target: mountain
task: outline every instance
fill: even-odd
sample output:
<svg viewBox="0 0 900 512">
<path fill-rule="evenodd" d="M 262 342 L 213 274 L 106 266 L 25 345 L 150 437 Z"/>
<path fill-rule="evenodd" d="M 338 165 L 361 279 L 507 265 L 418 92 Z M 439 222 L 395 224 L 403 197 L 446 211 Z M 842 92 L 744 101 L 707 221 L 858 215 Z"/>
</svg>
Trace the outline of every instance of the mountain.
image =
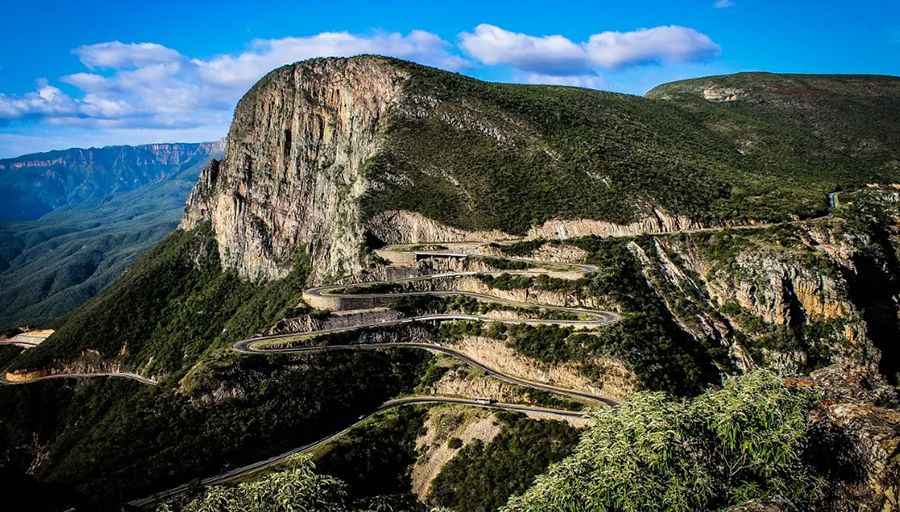
<svg viewBox="0 0 900 512">
<path fill-rule="evenodd" d="M 30 475 L 39 485 L 58 486 L 99 510 L 185 484 L 187 494 L 158 510 L 281 510 L 287 491 L 292 505 L 319 498 L 325 510 L 502 510 L 517 511 L 678 508 L 684 510 L 891 510 L 900 489 L 900 412 L 897 395 L 900 286 L 900 151 L 897 78 L 758 75 L 708 78 L 662 86 L 644 98 L 568 87 L 492 84 L 387 57 L 311 59 L 274 70 L 248 91 L 236 108 L 223 159 L 209 161 L 191 193 L 179 228 L 141 257 L 113 284 L 74 311 L 52 336 L 35 348 L 0 347 L 9 378 L 30 384 L 0 388 L 0 405 L 14 413 L 0 423 L 1 469 Z M 311 461 L 289 459 L 237 486 L 200 489 L 195 479 L 226 473 L 335 433 L 344 433 L 308 452 Z M 471 402 L 409 405 L 375 412 L 385 400 L 412 395 L 466 397 Z M 108 373 L 141 379 L 40 380 L 65 373 Z M 411 342 L 432 350 L 366 350 L 359 344 Z M 564 421 L 550 420 L 538 407 L 570 410 Z M 527 405 L 529 414 L 496 410 L 504 401 Z M 255 355 L 246 337 L 286 334 L 263 342 Z M 586 419 L 571 411 L 600 408 Z M 379 303 L 382 294 L 408 293 Z"/>
<path fill-rule="evenodd" d="M 59 150 L 0 160 L 0 197 L 7 206 L 0 215 L 0 220 L 31 220 L 58 209 L 70 206 L 96 206 L 117 195 L 137 189 L 148 184 L 161 181 L 188 167 L 204 163 L 217 148 L 215 143 L 196 144 L 155 144 L 139 146 L 114 146 L 99 148 Z"/>
<path fill-rule="evenodd" d="M 161 144 L 133 147 L 124 146 L 85 150 L 75 149 L 32 155 L 0 161 L 0 179 L 13 196 L 2 196 L 14 208 L 3 212 L 8 217 L 43 215 L 35 220 L 0 220 L 0 327 L 27 324 L 45 324 L 55 321 L 103 289 L 121 274 L 137 255 L 150 248 L 174 229 L 183 211 L 183 204 L 203 165 L 212 157 L 222 153 L 221 143 L 211 144 Z"/>
<path fill-rule="evenodd" d="M 734 102 L 709 101 L 686 93 L 661 102 L 664 86 L 646 98 L 564 87 L 493 84 L 387 59 L 372 58 L 347 61 L 321 60 L 274 70 L 253 87 L 237 106 L 225 160 L 207 170 L 193 194 L 182 227 L 188 229 L 211 220 L 224 265 L 251 279 L 285 276 L 298 243 L 309 249 L 317 277 L 361 271 L 360 248 L 367 243 L 474 238 L 504 234 L 541 236 L 602 235 L 624 229 L 634 233 L 809 217 L 825 212 L 829 191 L 900 179 L 897 101 L 900 78 L 859 78 L 871 87 L 853 87 L 853 78 L 834 79 L 835 91 L 821 94 L 828 106 L 817 110 L 786 86 L 766 88 L 767 96 L 750 89 Z M 819 111 L 819 115 L 782 115 L 793 104 L 799 112 Z M 797 78 L 785 77 L 782 84 L 795 84 Z M 768 98 L 781 93 L 780 104 Z"/>
</svg>

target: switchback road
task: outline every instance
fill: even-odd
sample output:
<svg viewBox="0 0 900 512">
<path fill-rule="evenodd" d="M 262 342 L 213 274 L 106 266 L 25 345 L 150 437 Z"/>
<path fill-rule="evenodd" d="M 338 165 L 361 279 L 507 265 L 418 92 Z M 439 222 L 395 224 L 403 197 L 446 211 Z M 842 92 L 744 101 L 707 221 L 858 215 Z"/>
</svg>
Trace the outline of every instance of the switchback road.
<svg viewBox="0 0 900 512">
<path fill-rule="evenodd" d="M 198 485 L 207 486 L 224 484 L 259 472 L 277 465 L 293 455 L 307 453 L 314 449 L 346 434 L 356 426 L 374 415 L 387 410 L 403 406 L 431 404 L 455 404 L 489 409 L 557 416 L 561 418 L 585 418 L 587 413 L 515 404 L 510 404 L 463 398 L 435 396 L 411 396 L 386 401 L 371 413 L 361 416 L 356 422 L 345 428 L 310 443 L 271 457 L 229 470 L 220 474 L 182 485 L 139 499 L 128 502 L 129 507 L 143 508 L 185 493 Z"/>
</svg>

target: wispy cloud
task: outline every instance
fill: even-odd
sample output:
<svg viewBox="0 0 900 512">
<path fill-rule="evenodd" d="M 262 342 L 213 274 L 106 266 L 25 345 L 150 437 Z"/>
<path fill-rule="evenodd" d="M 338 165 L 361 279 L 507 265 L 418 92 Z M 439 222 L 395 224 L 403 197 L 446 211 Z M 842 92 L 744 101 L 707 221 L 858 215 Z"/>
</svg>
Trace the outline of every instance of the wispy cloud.
<svg viewBox="0 0 900 512">
<path fill-rule="evenodd" d="M 560 85 L 594 89 L 601 89 L 610 86 L 604 77 L 595 74 L 573 75 L 551 75 L 536 73 L 527 73 L 514 77 L 516 81 L 531 84 Z"/>
<path fill-rule="evenodd" d="M 723 9 L 732 7 L 736 5 L 735 1 L 733 0 L 716 0 L 714 3 L 714 7 L 719 9 Z"/>
<path fill-rule="evenodd" d="M 180 59 L 181 55 L 177 51 L 155 43 L 132 43 L 128 44 L 117 41 L 80 46 L 72 51 L 78 56 L 80 61 L 89 68 L 111 68 L 115 69 L 139 67 L 155 64 L 171 62 Z"/>
<path fill-rule="evenodd" d="M 267 72 L 279 66 L 312 57 L 353 55 L 371 53 L 398 57 L 451 70 L 459 70 L 468 64 L 465 59 L 452 53 L 452 45 L 430 32 L 416 30 L 406 34 L 394 33 L 354 34 L 346 32 L 327 32 L 305 37 L 255 40 L 246 51 L 233 55 L 221 55 L 206 59 L 188 57 L 175 50 L 156 43 L 124 43 L 117 41 L 81 46 L 72 51 L 86 67 L 86 71 L 60 77 L 59 81 L 76 89 L 79 94 L 71 95 L 45 81 L 40 81 L 34 91 L 20 95 L 0 95 L 0 120 L 35 118 L 57 125 L 94 126 L 106 128 L 175 129 L 195 128 L 215 124 L 225 128 L 235 102 L 251 85 Z"/>
<path fill-rule="evenodd" d="M 471 31 L 460 33 L 455 45 L 428 31 L 355 33 L 345 32 L 324 32 L 308 36 L 253 40 L 243 52 L 206 57 L 191 56 L 157 43 L 111 41 L 85 45 L 72 50 L 85 69 L 49 81 L 41 78 L 31 92 L 12 95 L 0 93 L 0 121 L 7 149 L 13 143 L 32 149 L 49 145 L 52 137 L 64 133 L 76 143 L 105 139 L 118 144 L 154 134 L 160 140 L 183 140 L 203 134 L 225 134 L 238 98 L 263 75 L 278 66 L 314 57 L 383 54 L 455 71 L 481 66 L 498 66 L 510 81 L 624 90 L 620 83 L 613 83 L 610 76 L 626 76 L 632 72 L 659 68 L 660 74 L 678 65 L 705 62 L 719 53 L 719 46 L 708 36 L 688 27 L 663 26 L 626 32 L 601 31 L 580 42 L 561 35 L 537 35 L 512 32 L 493 25 L 480 24 Z M 36 126 L 54 128 L 14 133 L 9 126 Z M 631 93 L 635 88 L 623 87 Z"/>
<path fill-rule="evenodd" d="M 472 31 L 460 34 L 460 45 L 470 55 L 485 65 L 507 65 L 524 72 L 554 76 L 581 76 L 601 70 L 613 70 L 650 63 L 693 62 L 705 60 L 719 54 L 720 48 L 708 36 L 688 27 L 676 26 L 663 26 L 626 32 L 607 31 L 591 35 L 587 41 L 575 42 L 561 35 L 537 36 L 509 31 L 493 25 L 481 24 Z"/>
</svg>

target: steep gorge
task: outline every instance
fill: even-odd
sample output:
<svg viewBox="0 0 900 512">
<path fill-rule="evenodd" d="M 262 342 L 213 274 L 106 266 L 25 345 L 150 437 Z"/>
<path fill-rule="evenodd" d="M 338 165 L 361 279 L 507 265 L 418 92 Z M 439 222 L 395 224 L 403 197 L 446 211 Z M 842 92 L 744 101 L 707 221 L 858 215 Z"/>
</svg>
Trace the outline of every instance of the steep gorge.
<svg viewBox="0 0 900 512">
<path fill-rule="evenodd" d="M 307 329 L 343 324 L 344 318 L 324 320 L 300 302 L 300 292 L 311 283 L 360 274 L 384 263 L 370 250 L 382 244 L 495 239 L 567 239 L 535 248 L 533 253 L 596 260 L 600 269 L 585 286 L 594 288 L 596 305 L 616 303 L 626 320 L 593 337 L 559 330 L 515 330 L 489 342 L 526 359 L 528 370 L 581 384 L 606 378 L 619 397 L 645 388 L 693 395 L 727 375 L 766 365 L 788 373 L 831 372 L 844 364 L 860 383 L 866 408 L 892 401 L 872 367 L 880 363 L 888 375 L 896 365 L 890 342 L 897 330 L 897 191 L 884 186 L 871 189 L 879 204 L 872 211 L 826 212 L 825 192 L 856 186 L 867 174 L 849 176 L 843 159 L 818 174 L 801 172 L 802 156 L 765 167 L 704 124 L 695 111 L 672 102 L 568 88 L 489 84 L 386 58 L 315 59 L 274 70 L 240 101 L 228 138 L 225 159 L 209 164 L 191 195 L 181 228 L 99 298 L 81 309 L 47 343 L 15 362 L 25 368 L 64 363 L 91 349 L 159 378 L 158 390 L 124 388 L 88 408 L 91 420 L 66 431 L 75 418 L 42 430 L 55 451 L 53 465 L 40 476 L 103 496 L 108 478 L 119 478 L 130 497 L 270 454 L 256 439 L 259 416 L 272 425 L 262 440 L 287 449 L 367 410 L 374 386 L 379 400 L 417 387 L 427 362 L 422 356 L 389 354 L 238 358 L 228 352 L 229 342 L 272 328 Z M 876 462 L 893 470 L 889 447 L 894 440 L 884 427 Z M 587 376 L 565 360 L 568 356 L 600 365 Z M 565 304 L 566 292 L 544 290 L 539 299 Z M 335 412 L 328 401 L 346 391 L 350 405 Z M 625 249 L 604 260 L 597 247 L 605 244 Z M 753 229 L 696 231 L 731 225 L 754 225 Z M 472 279 L 465 286 L 485 292 L 485 283 Z M 852 208 L 871 204 L 862 197 L 846 202 Z M 146 463 L 151 477 L 130 470 Z M 887 171 L 875 181 L 899 181 Z M 510 298 L 534 292 L 503 290 Z M 130 460 L 118 454 L 126 443 Z"/>
</svg>

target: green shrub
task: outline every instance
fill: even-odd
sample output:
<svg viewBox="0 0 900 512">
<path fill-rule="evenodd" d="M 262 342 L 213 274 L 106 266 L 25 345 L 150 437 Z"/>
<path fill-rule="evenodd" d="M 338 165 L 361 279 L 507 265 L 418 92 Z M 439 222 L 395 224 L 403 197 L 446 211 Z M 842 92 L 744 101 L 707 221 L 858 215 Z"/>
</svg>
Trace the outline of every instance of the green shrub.
<svg viewBox="0 0 900 512">
<path fill-rule="evenodd" d="M 599 411 L 571 456 L 553 466 L 525 493 L 510 500 L 504 512 L 669 510 L 676 511 L 715 510 L 753 499 L 782 498 L 800 509 L 808 509 L 819 495 L 820 483 L 806 461 L 811 429 L 810 413 L 816 397 L 806 391 L 787 388 L 779 377 L 766 371 L 757 371 L 737 379 L 730 379 L 722 390 L 708 392 L 692 400 L 673 400 L 660 393 L 638 393 L 616 408 Z"/>
<path fill-rule="evenodd" d="M 522 415 L 505 413 L 500 415 L 503 430 L 490 442 L 485 444 L 477 440 L 463 448 L 441 471 L 431 485 L 429 496 L 431 504 L 447 507 L 459 511 L 485 512 L 497 510 L 511 495 L 522 492 L 530 486 L 535 476 L 542 472 L 552 463 L 560 460 L 570 453 L 577 440 L 578 431 L 565 422 L 549 420 L 532 420 Z M 450 440 L 450 448 L 456 448 L 462 445 L 461 441 L 455 438 Z M 454 447 L 454 440 L 460 443 Z"/>
<path fill-rule="evenodd" d="M 346 484 L 335 478 L 317 474 L 311 461 L 306 457 L 294 457 L 288 461 L 289 469 L 271 474 L 263 478 L 240 484 L 234 487 L 214 486 L 207 489 L 202 497 L 194 499 L 182 508 L 180 512 L 294 512 L 300 510 L 323 512 L 346 512 L 348 499 Z M 160 505 L 155 512 L 172 512 L 172 507 L 167 505 Z"/>
</svg>

